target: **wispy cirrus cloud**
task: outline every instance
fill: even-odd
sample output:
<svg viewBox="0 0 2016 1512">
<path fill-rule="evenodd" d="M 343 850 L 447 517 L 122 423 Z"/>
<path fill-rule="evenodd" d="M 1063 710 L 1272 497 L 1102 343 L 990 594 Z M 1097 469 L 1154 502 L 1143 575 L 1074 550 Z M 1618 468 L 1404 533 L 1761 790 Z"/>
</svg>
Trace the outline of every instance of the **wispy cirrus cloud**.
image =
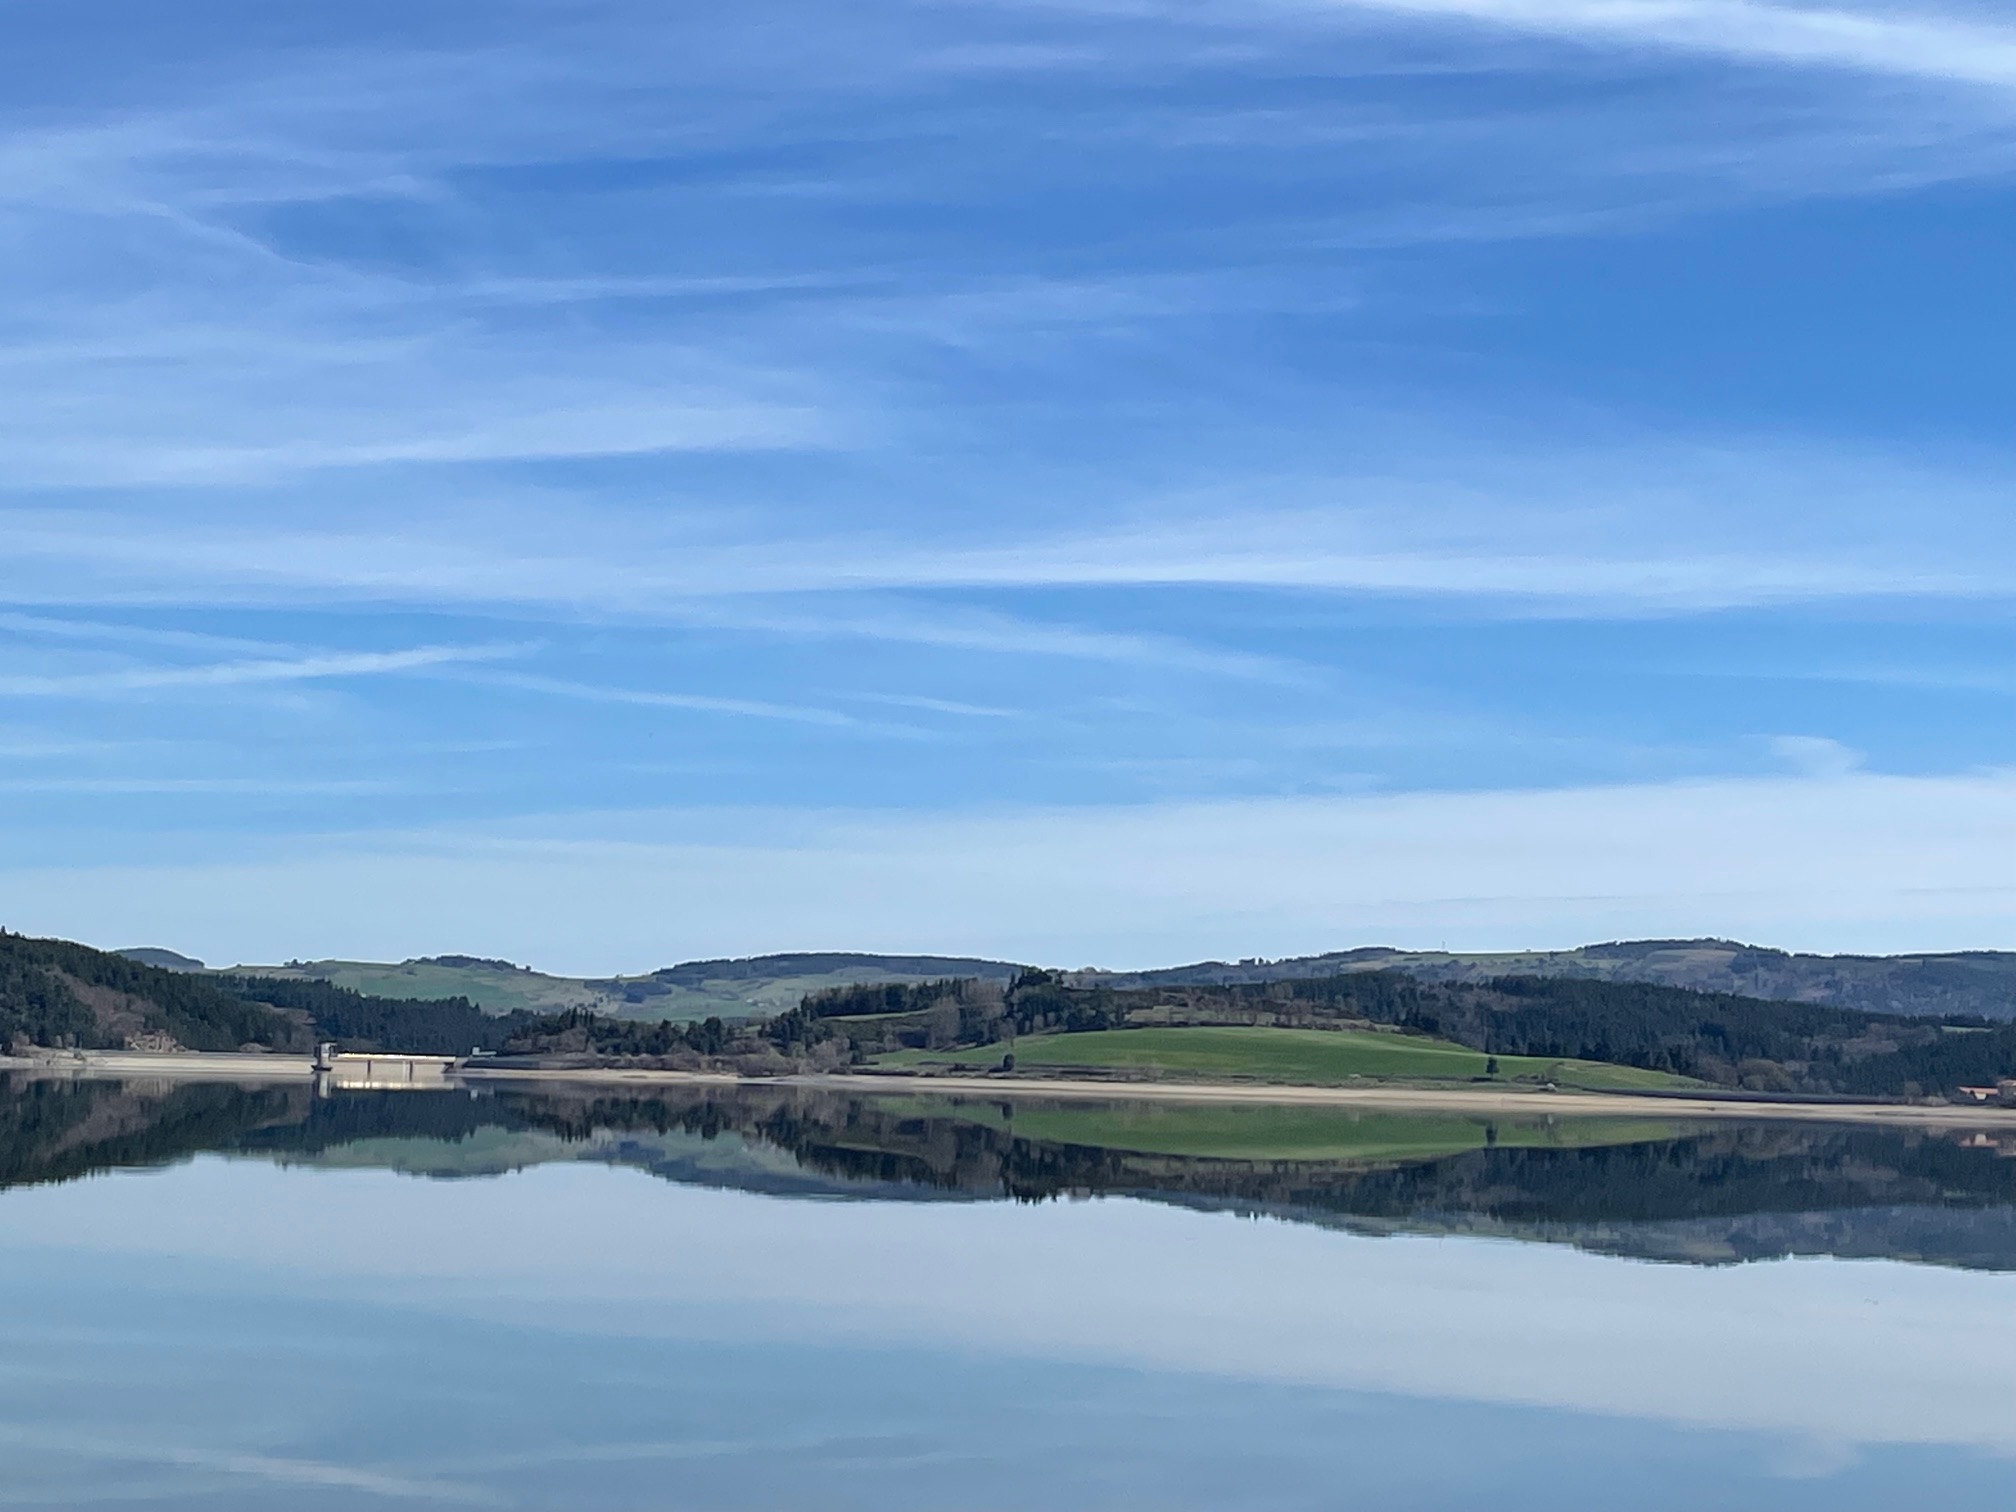
<svg viewBox="0 0 2016 1512">
<path fill-rule="evenodd" d="M 236 652 L 271 656 L 296 651 L 291 647 L 257 639 L 170 627 L 0 611 L 0 632 L 31 641 L 85 642 L 126 646 L 148 646 L 212 652 Z"/>
<path fill-rule="evenodd" d="M 483 645 L 475 646 L 423 646 L 394 651 L 338 653 L 181 666 L 127 667 L 57 674 L 0 676 L 0 696 L 20 698 L 91 698 L 174 689 L 203 689 L 366 677 L 414 672 L 454 664 L 495 661 L 522 655 L 528 648 L 522 645 Z"/>
<path fill-rule="evenodd" d="M 736 716 L 835 727 L 853 727 L 862 722 L 840 711 L 808 706 L 653 689 L 611 686 L 527 673 L 487 673 L 471 679 L 493 687 L 507 688 L 529 693 L 590 702 Z"/>
<path fill-rule="evenodd" d="M 2016 582 L 1997 573 L 1896 563 L 1808 560 L 1703 554 L 1691 557 L 1478 549 L 1341 548 L 1320 538 L 1351 520 L 1268 519 L 1262 515 L 1190 529 L 1145 527 L 1057 540 L 879 558 L 876 567 L 845 565 L 828 556 L 837 579 L 876 588 L 1223 587 L 1564 602 L 1671 613 L 1767 604 L 1864 597 L 1975 597 L 2010 594 Z"/>
<path fill-rule="evenodd" d="M 1374 832 L 1371 807 L 1243 811 L 1265 843 L 1241 850 L 1197 807 L 1158 829 L 1097 805 L 1173 791 L 1269 796 L 1752 769 L 1776 757 L 1901 809 L 1919 792 L 1840 770 L 1851 749 L 1878 769 L 2003 760 L 1995 720 L 1882 719 L 1796 669 L 1888 663 L 1880 624 L 1994 620 L 2016 601 L 2002 415 L 1972 416 L 1999 373 L 1993 288 L 1943 284 L 2016 156 L 2007 19 L 1979 7 L 1676 0 L 1293 0 L 1259 4 L 819 4 L 410 7 L 363 30 L 343 11 L 276 11 L 255 35 L 207 0 L 115 29 L 85 0 L 0 66 L 0 601 L 14 605 L 0 686 L 95 757 L 63 782 L 313 784 L 330 768 L 481 817 L 662 798 L 688 779 L 624 777 L 611 745 L 679 715 L 698 801 L 787 801 L 809 811 L 887 800 L 919 813 L 903 855 L 861 862 L 881 815 L 818 853 L 919 911 L 837 916 L 733 832 L 721 842 L 741 902 L 700 901 L 714 954 L 783 886 L 791 936 L 958 926 L 902 879 L 970 842 L 997 862 L 960 906 L 1011 908 L 1022 836 L 1157 855 L 1116 917 L 1147 956 L 1224 923 L 1225 950 L 1276 949 L 1238 893 L 1312 929 L 1435 919 L 1481 930 L 1580 918 L 1585 934 L 1794 916 L 1704 902 L 1712 877 L 1640 905 L 1624 860 L 1583 850 L 1602 897 L 1532 902 L 1521 879 L 1554 840 L 1514 822 L 1525 793 L 1380 831 L 1381 855 L 1435 850 L 1435 877 L 1360 867 L 1386 894 L 1323 893 L 1322 856 Z M 1746 830 L 1645 787 L 1607 807 L 1581 790 L 1559 821 L 1715 834 L 1733 873 L 1782 846 L 1825 860 L 1827 826 Z M 1789 667 L 1783 683 L 1676 700 L 1642 675 L 1659 665 Z M 144 697 L 166 756 L 118 750 Z M 1480 872 L 1505 906 L 1468 911 L 1452 890 Z M 979 802 L 1026 805 L 991 830 L 949 812 Z M 1225 886 L 1154 903 L 1200 865 Z M 1897 191 L 1955 185 L 1936 215 Z M 1927 637 L 1919 661 L 1960 666 L 1949 639 Z M 357 824 L 394 823 L 394 803 L 357 804 Z M 1821 651 L 1796 626 L 1848 626 Z"/>
<path fill-rule="evenodd" d="M 400 1500 L 469 1505 L 492 1505 L 497 1498 L 475 1485 L 389 1469 L 263 1453 L 239 1447 L 185 1443 L 125 1434 L 116 1438 L 37 1425 L 9 1425 L 0 1430 L 0 1440 L 18 1451 L 62 1454 L 90 1462 L 113 1457 L 150 1467 L 168 1466 L 208 1473 L 218 1495 L 259 1483 L 324 1491 L 346 1491 Z"/>
<path fill-rule="evenodd" d="M 1309 38 L 1265 44 L 1270 29 L 1343 15 L 1470 23 L 1591 43 L 1843 68 L 1935 82 L 2008 83 L 2016 33 L 1982 20 L 1917 11 L 1776 6 L 1725 0 L 1367 0 L 1264 7 L 1025 8 L 1007 32 L 991 6 L 923 18 L 913 39 L 885 12 L 836 58 L 748 43 L 732 24 L 667 29 L 625 5 L 553 33 L 550 49 L 491 34 L 317 63 L 312 52 L 181 97 L 0 133 L 0 210 L 32 229 L 0 261 L 11 285 L 34 291 L 0 360 L 0 451 L 13 485 L 247 483 L 315 471 L 856 446 L 890 431 L 888 408 L 928 402 L 904 381 L 918 342 L 987 352 L 1068 329 L 1134 330 L 1175 313 L 1353 303 L 1363 296 L 1334 277 L 1305 289 L 1250 264 L 1304 246 L 1372 247 L 1473 236 L 1579 235 L 1704 192 L 1887 183 L 1942 156 L 1976 172 L 2009 162 L 1981 141 L 2005 115 L 1799 100 L 1765 121 L 1724 96 L 1714 112 L 1660 111 L 1661 129 L 1597 104 L 1496 104 L 1487 119 L 1379 98 L 1279 100 L 1281 63 L 1377 78 L 1381 38 L 1363 31 L 1311 59 Z M 1354 139 L 1406 167 L 1407 193 L 1366 184 L 1323 211 L 1264 196 L 1226 226 L 1147 225 L 1152 241 L 1094 274 L 1016 272 L 1090 250 L 1060 225 L 1036 258 L 986 256 L 985 244 L 849 237 L 822 256 L 817 235 L 750 242 L 786 186 L 704 171 L 722 149 L 821 156 L 811 189 L 839 204 L 961 200 L 1018 162 L 1017 194 L 1075 186 L 1072 143 L 1193 174 L 1197 144 L 1159 135 L 1138 99 L 1116 105 L 1111 86 L 1184 64 L 1224 79 L 1246 105 L 1171 110 L 1168 131 L 1206 129 L 1290 181 L 1329 173 Z M 515 204 L 495 186 L 515 170 L 534 183 L 563 162 L 687 164 L 677 197 L 653 185 L 565 206 L 578 231 L 539 197 Z M 939 70 L 979 56 L 1069 79 L 1068 97 L 1035 114 L 984 101 L 952 114 L 928 93 Z M 705 206 L 728 227 L 724 239 L 634 256 L 649 221 Z M 665 70 L 704 91 L 705 118 L 675 108 L 676 90 L 616 98 L 585 83 Z M 1253 34 L 1249 48 L 1175 47 L 1169 34 L 1217 26 Z M 549 228 L 537 250 L 491 233 L 529 211 Z M 628 300 L 623 322 L 587 317 L 593 341 L 563 312 Z M 1451 65 L 1534 71 L 1533 59 L 1469 58 L 1456 38 Z M 934 148 L 897 164 L 874 144 L 892 136 Z"/>
<path fill-rule="evenodd" d="M 42 777 L 0 778 L 0 794 L 22 795 L 182 797 L 189 796 L 262 797 L 361 797 L 382 795 L 402 790 L 403 784 L 377 779 L 326 779 L 255 777 L 227 777 L 120 776 L 114 777 Z"/>
<path fill-rule="evenodd" d="M 1462 20 L 1628 48 L 1662 48 L 1750 63 L 1838 68 L 1863 73 L 2016 90 L 2016 27 L 1918 5 L 1800 6 L 1733 0 L 1314 0 L 1308 9 L 1374 11 L 1418 17 Z"/>
<path fill-rule="evenodd" d="M 451 322 L 413 324 L 395 340 L 344 338 L 356 325 L 381 319 L 367 308 L 275 311 L 239 333 L 187 328 L 166 352 L 81 359 L 67 341 L 38 364 L 19 357 L 0 380 L 11 397 L 0 440 L 14 490 L 32 486 L 246 484 L 335 469 L 377 469 L 534 460 L 831 447 L 847 426 L 810 382 L 751 364 L 740 367 L 645 342 L 584 360 L 534 338 L 481 337 Z M 187 320 L 171 311 L 126 311 L 124 317 L 151 326 L 158 342 Z M 79 386 L 89 386 L 97 412 L 77 415 Z M 179 371 L 181 382 L 160 383 L 163 367 Z M 118 417 L 108 436 L 104 417 Z"/>
<path fill-rule="evenodd" d="M 1009 719 L 1024 717 L 1026 711 L 921 695 L 893 694 L 856 694 L 855 698 L 860 701 L 947 715 L 960 718 Z"/>
<path fill-rule="evenodd" d="M 796 584 L 798 593 L 778 604 L 759 588 L 763 601 L 741 606 L 720 604 L 719 599 L 737 597 L 731 590 L 660 607 L 665 618 L 687 625 L 801 639 L 874 641 L 1015 658 L 1055 658 L 1172 670 L 1284 686 L 1306 686 L 1319 678 L 1315 668 L 1297 664 L 1292 657 L 1237 651 L 1173 635 L 1067 623 L 942 601 L 920 604 L 874 600 L 884 590 L 903 587 L 936 590 L 986 586 L 954 575 L 903 577 L 903 562 L 877 552 L 889 580 L 861 582 L 866 573 L 847 563 L 843 542 L 826 545 L 843 576 L 822 584 L 816 578 Z M 1067 579 L 1036 579 L 1020 586 L 1068 586 Z M 712 578 L 718 591 L 725 579 Z"/>
<path fill-rule="evenodd" d="M 501 609 L 515 614 L 612 614 L 673 624 L 1171 667 L 1292 684 L 1307 675 L 1289 654 L 1215 648 L 1182 636 L 1083 624 L 1006 607 L 992 600 L 1034 590 L 1138 590 L 1170 596 L 1203 588 L 1460 601 L 1479 613 L 1686 616 L 1749 607 L 1888 600 L 1984 602 L 2016 595 L 1992 458 L 1945 469 L 1767 440 L 1648 446 L 1636 453 L 1613 437 L 1576 448 L 1512 451 L 1451 464 L 1434 434 L 1419 434 L 1356 474 L 1261 477 L 1068 511 L 956 522 L 912 510 L 840 523 L 832 510 L 643 509 L 572 496 L 508 495 L 480 510 L 435 494 L 436 508 L 329 507 L 308 518 L 276 522 L 252 509 L 193 513 L 169 525 L 121 511 L 0 509 L 12 559 L 0 562 L 0 595 L 47 604 L 383 603 Z"/>
<path fill-rule="evenodd" d="M 120 752 L 124 747 L 118 742 L 0 730 L 0 760 L 35 763 Z"/>
</svg>

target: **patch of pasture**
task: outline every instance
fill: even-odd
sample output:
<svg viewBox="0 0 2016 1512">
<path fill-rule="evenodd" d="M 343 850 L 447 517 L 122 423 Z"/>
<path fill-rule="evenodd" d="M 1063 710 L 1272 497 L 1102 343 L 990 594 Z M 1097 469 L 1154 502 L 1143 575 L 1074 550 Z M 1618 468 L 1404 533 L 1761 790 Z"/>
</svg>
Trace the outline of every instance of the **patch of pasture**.
<svg viewBox="0 0 2016 1512">
<path fill-rule="evenodd" d="M 895 1052 L 879 1059 L 885 1065 L 992 1067 L 1012 1048 L 1018 1068 L 1087 1068 L 1157 1072 L 1193 1077 L 1308 1085 L 1343 1085 L 1359 1081 L 1468 1082 L 1486 1078 L 1490 1058 L 1485 1053 L 1445 1041 L 1378 1031 L 1203 1026 L 1112 1030 L 1024 1037 L 1012 1046 L 998 1044 L 964 1050 Z M 1542 1083 L 1595 1090 L 1640 1090 L 1684 1087 L 1694 1083 L 1666 1073 L 1595 1062 L 1509 1055 L 1497 1057 L 1496 1081 Z"/>
</svg>

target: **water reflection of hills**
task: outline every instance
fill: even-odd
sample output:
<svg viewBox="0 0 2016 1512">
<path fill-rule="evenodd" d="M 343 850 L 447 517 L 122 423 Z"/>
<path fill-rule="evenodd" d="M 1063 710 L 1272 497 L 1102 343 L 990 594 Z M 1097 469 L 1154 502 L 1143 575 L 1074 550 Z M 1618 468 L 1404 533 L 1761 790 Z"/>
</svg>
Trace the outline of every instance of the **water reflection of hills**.
<svg viewBox="0 0 2016 1512">
<path fill-rule="evenodd" d="M 306 1088 L 0 1079 L 0 1187 L 69 1180 L 101 1170 L 163 1165 L 207 1152 L 301 1164 L 389 1169 L 437 1179 L 479 1177 L 562 1160 L 630 1166 L 663 1179 L 791 1197 L 1035 1201 L 1066 1195 L 1118 1195 L 1375 1233 L 1455 1233 L 1561 1243 L 1641 1259 L 1714 1264 L 1806 1253 L 2016 1271 L 2016 1160 L 1978 1135 L 1866 1128 L 1735 1125 L 1701 1129 L 1641 1123 L 1368 1117 L 1341 1112 L 1157 1111 L 872 1098 L 788 1089 L 707 1089 L 617 1099 L 576 1092 L 418 1093 L 314 1098 Z"/>
</svg>

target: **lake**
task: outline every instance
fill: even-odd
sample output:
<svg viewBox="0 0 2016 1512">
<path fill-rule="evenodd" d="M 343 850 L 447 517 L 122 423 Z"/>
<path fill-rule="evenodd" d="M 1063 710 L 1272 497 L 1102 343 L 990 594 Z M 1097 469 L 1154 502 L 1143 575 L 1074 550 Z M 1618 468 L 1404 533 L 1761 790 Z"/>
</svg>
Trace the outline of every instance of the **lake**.
<svg viewBox="0 0 2016 1512">
<path fill-rule="evenodd" d="M 10 1507 L 712 1509 L 1819 1509 L 2006 1506 L 2016 1445 L 2016 1144 L 1956 1131 L 1354 1114 L 1332 1109 L 931 1101 L 762 1089 L 600 1096 L 586 1090 L 313 1094 L 307 1089 L 18 1079 L 0 1084 L 0 1504 Z"/>
</svg>

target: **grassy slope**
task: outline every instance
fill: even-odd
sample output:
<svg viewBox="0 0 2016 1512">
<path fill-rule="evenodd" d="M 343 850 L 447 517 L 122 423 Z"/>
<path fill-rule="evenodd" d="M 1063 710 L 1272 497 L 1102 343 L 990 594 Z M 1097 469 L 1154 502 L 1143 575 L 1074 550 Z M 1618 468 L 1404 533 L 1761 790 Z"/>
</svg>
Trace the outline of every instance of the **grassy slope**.
<svg viewBox="0 0 2016 1512">
<path fill-rule="evenodd" d="M 1487 1058 L 1483 1053 L 1443 1041 L 1379 1032 L 1235 1027 L 1136 1029 L 1027 1037 L 1013 1046 L 1018 1066 L 1032 1068 L 1094 1067 L 1152 1069 L 1200 1078 L 1227 1078 L 1334 1086 L 1356 1080 L 1467 1081 L 1485 1076 Z M 1600 1063 L 1500 1056 L 1500 1080 L 1552 1081 L 1565 1086 L 1610 1090 L 1643 1090 L 1690 1085 L 1685 1079 L 1658 1072 Z M 879 1063 L 893 1066 L 935 1064 L 990 1066 L 998 1063 L 1006 1047 L 995 1045 L 967 1051 L 903 1051 L 882 1057 Z"/>
<path fill-rule="evenodd" d="M 372 996 L 418 999 L 465 997 L 487 1011 L 502 1014 L 519 1008 L 545 1012 L 573 1006 L 601 1006 L 600 996 L 573 979 L 489 968 L 440 966 L 427 963 L 398 964 L 331 960 L 307 963 L 301 968 L 249 966 L 234 969 L 254 974 L 286 978 L 315 978 Z"/>
<path fill-rule="evenodd" d="M 691 1018 L 745 1016 L 752 1013 L 775 1014 L 792 1010 L 809 994 L 837 987 L 887 982 L 926 980 L 913 975 L 897 974 L 866 967 L 848 967 L 825 972 L 742 978 L 705 978 L 696 986 L 673 986 L 668 996 L 649 998 L 643 1005 L 625 1004 L 625 1016 L 655 1019 L 662 1017 Z"/>
<path fill-rule="evenodd" d="M 617 991 L 581 979 L 481 966 L 448 966 L 428 962 L 392 963 L 327 960 L 288 966 L 242 966 L 233 970 L 285 978 L 313 977 L 374 996 L 429 999 L 463 996 L 490 1012 L 502 1014 L 521 1008 L 545 1013 L 578 1006 L 616 1017 L 646 1021 L 696 1021 L 716 1015 L 726 1018 L 779 1013 L 795 1007 L 809 993 L 847 985 L 925 979 L 866 966 L 850 966 L 826 972 L 702 979 L 694 985 L 674 985 L 633 1002 Z M 651 977 L 612 979 L 660 987 Z"/>
<path fill-rule="evenodd" d="M 1673 1126 L 1659 1121 L 1582 1118 L 1542 1121 L 1467 1116 L 1366 1113 L 1330 1108 L 1134 1104 L 1043 1106 L 961 1103 L 950 1112 L 1037 1140 L 1176 1157 L 1265 1161 L 1384 1162 L 1437 1158 L 1484 1147 L 1563 1148 L 1633 1143 L 1673 1137 Z"/>
</svg>

